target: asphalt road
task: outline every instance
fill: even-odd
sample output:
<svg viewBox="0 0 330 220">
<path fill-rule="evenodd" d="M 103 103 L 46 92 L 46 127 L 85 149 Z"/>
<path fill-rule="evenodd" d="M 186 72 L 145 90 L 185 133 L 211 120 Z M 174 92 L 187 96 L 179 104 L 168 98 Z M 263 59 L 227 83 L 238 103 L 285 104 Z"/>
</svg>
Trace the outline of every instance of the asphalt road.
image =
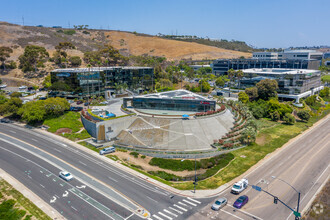
<svg viewBox="0 0 330 220">
<path fill-rule="evenodd" d="M 212 199 L 194 199 L 173 195 L 169 192 L 141 179 L 136 177 L 100 160 L 96 157 L 85 152 L 77 150 L 76 148 L 43 135 L 32 130 L 9 124 L 1 124 L 0 129 L 0 139 L 4 145 L 0 144 L 1 147 L 6 148 L 0 150 L 5 151 L 11 149 L 15 146 L 18 154 L 27 158 L 34 157 L 28 160 L 33 161 L 36 166 L 42 164 L 42 168 L 52 166 L 52 173 L 56 176 L 60 169 L 65 169 L 72 173 L 80 182 L 74 185 L 87 185 L 86 189 L 79 189 L 105 209 L 109 209 L 121 217 L 132 219 L 140 219 L 136 214 L 132 215 L 134 207 L 140 207 L 150 212 L 151 219 L 165 219 L 169 220 L 176 219 L 186 219 L 190 216 L 209 203 Z M 53 193 L 46 193 L 46 189 L 41 187 L 37 190 L 29 185 L 31 180 L 28 176 L 24 175 L 26 170 L 22 169 L 13 171 L 17 164 L 21 163 L 22 168 L 24 168 L 25 159 L 8 160 L 3 159 L 8 166 L 3 167 L 1 162 L 1 168 L 11 174 L 15 172 L 25 176 L 25 179 L 18 179 L 38 195 L 45 193 L 44 201 L 49 202 L 53 195 L 59 185 L 42 182 L 41 184 L 48 188 L 55 188 Z M 68 208 L 63 199 L 62 207 L 57 207 L 57 203 L 62 202 L 59 198 L 56 203 L 51 203 L 60 213 L 64 212 L 64 207 Z M 86 206 L 86 215 L 94 212 L 96 208 Z M 57 194 L 63 194 L 70 189 L 70 193 L 74 188 L 66 188 Z M 77 204 L 75 208 L 82 207 L 81 204 Z M 102 193 L 103 197 L 99 197 Z M 78 218 L 82 218 L 79 214 Z M 116 203 L 120 205 L 113 205 Z"/>
<path fill-rule="evenodd" d="M 330 118 L 328 118 L 316 127 L 292 143 L 261 166 L 246 175 L 250 185 L 258 185 L 264 190 L 276 196 L 290 207 L 295 210 L 297 205 L 298 193 L 290 186 L 293 186 L 301 195 L 299 213 L 303 210 L 321 185 L 327 178 L 330 174 L 329 164 L 330 146 Z M 232 205 L 239 196 L 231 194 L 229 188 L 218 196 L 228 198 L 228 205 L 221 210 L 217 212 L 210 210 L 210 205 L 206 206 L 197 213 L 190 217 L 190 219 L 261 219 L 287 220 L 295 218 L 291 211 L 281 203 L 275 204 L 273 198 L 264 192 L 258 192 L 250 186 L 239 195 L 248 195 L 249 201 L 241 210 L 235 209 Z"/>
</svg>

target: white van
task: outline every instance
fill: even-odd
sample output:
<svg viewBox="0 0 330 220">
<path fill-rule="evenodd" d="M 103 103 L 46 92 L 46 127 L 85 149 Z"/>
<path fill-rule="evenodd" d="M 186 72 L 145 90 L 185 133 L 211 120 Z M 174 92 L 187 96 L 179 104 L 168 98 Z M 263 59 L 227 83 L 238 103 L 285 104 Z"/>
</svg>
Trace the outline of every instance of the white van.
<svg viewBox="0 0 330 220">
<path fill-rule="evenodd" d="M 107 147 L 109 148 L 105 148 L 101 150 L 100 150 L 99 154 L 100 152 L 100 155 L 103 155 L 109 153 L 115 152 L 115 147 Z"/>
</svg>

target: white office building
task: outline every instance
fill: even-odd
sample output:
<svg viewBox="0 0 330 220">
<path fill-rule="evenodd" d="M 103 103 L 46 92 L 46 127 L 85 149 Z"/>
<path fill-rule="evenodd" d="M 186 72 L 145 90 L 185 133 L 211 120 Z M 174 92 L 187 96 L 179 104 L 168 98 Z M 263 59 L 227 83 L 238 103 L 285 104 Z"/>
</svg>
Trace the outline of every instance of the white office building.
<svg viewBox="0 0 330 220">
<path fill-rule="evenodd" d="M 279 59 L 298 60 L 322 60 L 323 54 L 324 53 L 313 50 L 286 50 L 283 52 L 254 52 L 253 54 L 253 58 L 256 59 L 260 59 L 275 60 Z"/>
</svg>

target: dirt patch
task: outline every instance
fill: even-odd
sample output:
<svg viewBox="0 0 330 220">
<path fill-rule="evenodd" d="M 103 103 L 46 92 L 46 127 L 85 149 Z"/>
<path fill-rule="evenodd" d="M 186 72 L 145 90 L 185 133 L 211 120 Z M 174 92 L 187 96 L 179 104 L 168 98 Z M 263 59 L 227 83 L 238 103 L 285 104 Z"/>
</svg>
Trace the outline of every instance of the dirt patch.
<svg viewBox="0 0 330 220">
<path fill-rule="evenodd" d="M 195 171 L 186 171 L 188 170 L 182 171 L 173 171 L 160 168 L 159 167 L 150 165 L 149 162 L 152 158 L 152 157 L 147 156 L 143 159 L 141 154 L 136 158 L 132 155 L 128 154 L 131 152 L 123 152 L 117 151 L 112 155 L 116 155 L 119 159 L 134 165 L 142 167 L 144 171 L 148 172 L 149 171 L 164 171 L 168 173 L 176 175 L 182 177 L 193 176 L 195 173 Z M 199 169 L 201 170 L 197 170 L 197 175 L 199 175 L 204 173 L 207 171 L 204 169 Z"/>
<path fill-rule="evenodd" d="M 264 145 L 268 142 L 267 137 L 266 135 L 262 135 L 258 137 L 257 136 L 255 143 L 256 141 L 256 144 L 263 146 Z"/>
<path fill-rule="evenodd" d="M 54 133 L 58 135 L 64 133 L 72 133 L 72 130 L 68 128 L 61 128 L 59 129 Z"/>
</svg>

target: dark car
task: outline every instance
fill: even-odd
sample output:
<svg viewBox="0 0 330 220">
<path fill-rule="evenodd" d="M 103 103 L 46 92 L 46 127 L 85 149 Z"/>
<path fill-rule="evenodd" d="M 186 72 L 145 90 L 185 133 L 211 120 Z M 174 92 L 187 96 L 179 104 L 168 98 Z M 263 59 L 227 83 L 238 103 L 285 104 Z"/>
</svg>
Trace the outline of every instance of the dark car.
<svg viewBox="0 0 330 220">
<path fill-rule="evenodd" d="M 91 104 L 89 102 L 85 102 L 84 105 L 85 106 L 87 106 Z"/>
<path fill-rule="evenodd" d="M 83 103 L 83 101 L 80 101 L 80 100 L 76 102 L 78 105 Z"/>
<path fill-rule="evenodd" d="M 234 207 L 239 209 L 243 207 L 248 201 L 248 196 L 244 195 L 242 196 L 241 196 L 235 201 L 233 205 Z"/>
<path fill-rule="evenodd" d="M 46 97 L 39 97 L 39 100 L 46 100 L 48 98 Z"/>
<path fill-rule="evenodd" d="M 68 110 L 72 111 L 76 111 L 77 112 L 83 110 L 83 107 L 70 107 L 70 109 Z"/>
<path fill-rule="evenodd" d="M 10 123 L 11 121 L 10 120 L 6 118 L 2 118 L 1 120 L 0 118 L 0 122 L 3 123 Z"/>
</svg>

